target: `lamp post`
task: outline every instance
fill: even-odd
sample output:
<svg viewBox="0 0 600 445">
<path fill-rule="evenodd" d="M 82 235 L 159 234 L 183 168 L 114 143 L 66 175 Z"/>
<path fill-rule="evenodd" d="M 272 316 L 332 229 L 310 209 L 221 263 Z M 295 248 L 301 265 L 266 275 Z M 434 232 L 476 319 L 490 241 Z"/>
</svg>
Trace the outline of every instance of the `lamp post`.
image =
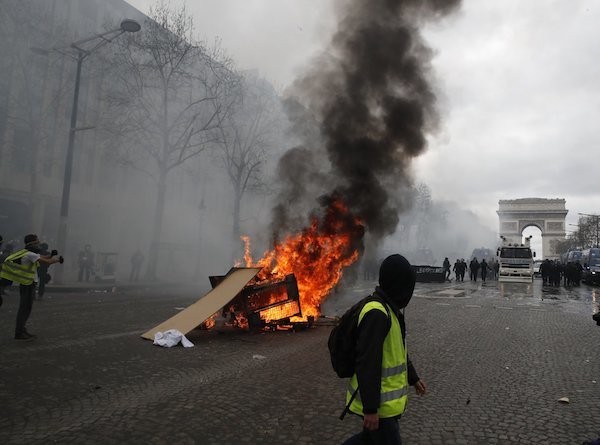
<svg viewBox="0 0 600 445">
<path fill-rule="evenodd" d="M 54 51 L 70 57 L 76 60 L 76 73 L 73 100 L 71 112 L 67 152 L 65 164 L 57 242 L 57 249 L 63 255 L 66 247 L 69 205 L 72 174 L 72 170 L 75 136 L 75 132 L 91 128 L 87 127 L 78 129 L 77 124 L 78 105 L 82 65 L 83 61 L 95 51 L 126 32 L 133 33 L 138 32 L 142 26 L 136 21 L 131 19 L 124 19 L 119 27 L 72 43 L 67 47 L 58 47 L 47 49 L 31 47 L 32 52 L 45 56 Z M 62 284 L 63 280 L 62 268 L 56 268 L 55 283 Z M 83 47 L 91 43 L 90 49 Z"/>
</svg>

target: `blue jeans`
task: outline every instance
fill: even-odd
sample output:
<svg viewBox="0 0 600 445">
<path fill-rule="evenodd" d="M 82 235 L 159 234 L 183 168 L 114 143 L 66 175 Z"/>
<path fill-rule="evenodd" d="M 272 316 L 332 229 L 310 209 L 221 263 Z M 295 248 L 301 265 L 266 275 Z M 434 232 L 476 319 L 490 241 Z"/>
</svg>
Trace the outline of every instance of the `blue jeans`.
<svg viewBox="0 0 600 445">
<path fill-rule="evenodd" d="M 353 436 L 346 440 L 343 445 L 402 445 L 400 434 L 398 419 L 392 418 L 383 419 L 379 418 L 379 429 L 374 431 L 364 430 L 360 433 Z"/>
</svg>

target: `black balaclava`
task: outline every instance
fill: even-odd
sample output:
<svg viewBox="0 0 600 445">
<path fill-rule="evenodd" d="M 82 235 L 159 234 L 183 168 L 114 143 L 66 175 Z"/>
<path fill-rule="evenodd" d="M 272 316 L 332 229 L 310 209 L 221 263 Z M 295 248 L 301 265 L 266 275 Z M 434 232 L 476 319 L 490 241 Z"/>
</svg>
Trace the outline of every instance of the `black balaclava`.
<svg viewBox="0 0 600 445">
<path fill-rule="evenodd" d="M 387 257 L 381 264 L 379 274 L 379 284 L 381 288 L 390 299 L 401 309 L 406 307 L 412 298 L 416 280 L 416 275 L 407 259 L 401 255 L 394 254 Z"/>
<path fill-rule="evenodd" d="M 40 250 L 39 241 L 37 235 L 33 234 L 29 234 L 24 237 L 24 241 L 25 247 L 28 250 L 32 252 L 38 253 Z"/>
</svg>

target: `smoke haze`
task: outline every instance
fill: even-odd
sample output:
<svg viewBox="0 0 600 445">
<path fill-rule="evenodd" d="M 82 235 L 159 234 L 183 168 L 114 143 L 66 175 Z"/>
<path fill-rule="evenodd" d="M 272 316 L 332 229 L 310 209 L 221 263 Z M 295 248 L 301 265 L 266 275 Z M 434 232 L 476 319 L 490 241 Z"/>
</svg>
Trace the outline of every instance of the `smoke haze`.
<svg viewBox="0 0 600 445">
<path fill-rule="evenodd" d="M 435 130 L 438 122 L 435 106 L 435 99 L 429 79 L 431 52 L 420 36 L 418 24 L 426 20 L 439 18 L 456 9 L 460 2 L 456 0 L 428 1 L 352 0 L 337 3 L 338 27 L 326 51 L 316 59 L 306 75 L 295 82 L 290 91 L 299 103 L 291 101 L 288 109 L 293 128 L 300 140 L 300 145 L 282 157 L 279 166 L 279 178 L 283 184 L 274 215 L 274 233 L 290 229 L 315 207 L 315 197 L 325 194 L 340 196 L 376 239 L 394 232 L 399 220 L 399 213 L 409 207 L 411 178 L 409 168 L 412 160 L 426 149 L 426 134 Z"/>
</svg>

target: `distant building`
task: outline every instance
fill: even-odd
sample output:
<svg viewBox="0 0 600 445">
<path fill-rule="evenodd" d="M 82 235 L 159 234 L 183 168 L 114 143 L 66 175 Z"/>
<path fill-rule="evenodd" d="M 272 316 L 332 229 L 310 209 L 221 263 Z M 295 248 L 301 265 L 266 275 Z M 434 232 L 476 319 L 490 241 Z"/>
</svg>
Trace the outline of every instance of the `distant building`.
<svg viewBox="0 0 600 445">
<path fill-rule="evenodd" d="M 555 241 L 565 240 L 565 219 L 568 211 L 565 207 L 565 199 L 526 198 L 510 200 L 500 200 L 498 213 L 499 219 L 499 234 L 505 237 L 507 242 L 521 244 L 523 232 L 527 227 L 536 227 L 541 231 L 542 241 L 543 257 L 549 259 L 558 259 L 558 253 L 554 249 Z"/>
</svg>

